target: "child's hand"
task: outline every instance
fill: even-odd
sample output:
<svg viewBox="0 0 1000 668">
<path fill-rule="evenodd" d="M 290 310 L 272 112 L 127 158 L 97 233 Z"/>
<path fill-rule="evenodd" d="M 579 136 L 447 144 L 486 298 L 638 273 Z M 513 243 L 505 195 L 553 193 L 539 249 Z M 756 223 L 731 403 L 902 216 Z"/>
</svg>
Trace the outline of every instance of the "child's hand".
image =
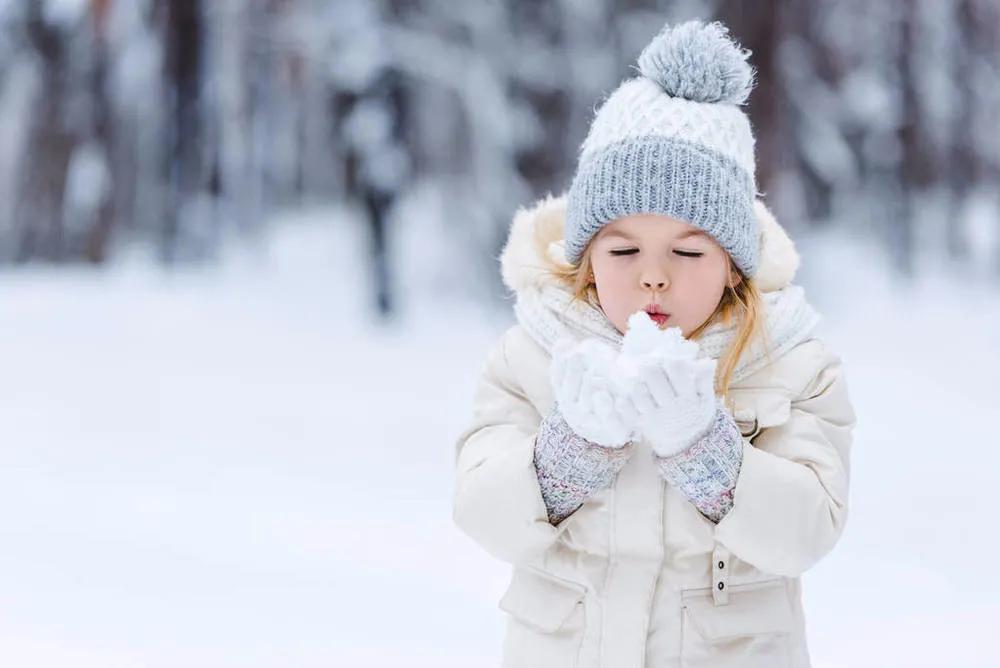
<svg viewBox="0 0 1000 668">
<path fill-rule="evenodd" d="M 630 317 L 618 368 L 620 386 L 639 414 L 638 427 L 641 434 L 648 440 L 657 456 L 667 457 L 677 454 L 687 448 L 700 436 L 708 431 L 713 423 L 717 406 L 714 385 L 716 360 L 709 358 L 697 359 L 698 344 L 683 338 L 678 327 L 660 331 L 644 312 L 640 312 Z"/>
<path fill-rule="evenodd" d="M 583 438 L 602 446 L 616 448 L 623 447 L 633 440 L 639 415 L 627 395 L 616 386 L 615 366 L 618 353 L 613 347 L 596 339 L 585 339 L 577 343 L 566 340 L 559 342 L 554 351 L 550 374 L 557 406 L 569 426 Z"/>
</svg>

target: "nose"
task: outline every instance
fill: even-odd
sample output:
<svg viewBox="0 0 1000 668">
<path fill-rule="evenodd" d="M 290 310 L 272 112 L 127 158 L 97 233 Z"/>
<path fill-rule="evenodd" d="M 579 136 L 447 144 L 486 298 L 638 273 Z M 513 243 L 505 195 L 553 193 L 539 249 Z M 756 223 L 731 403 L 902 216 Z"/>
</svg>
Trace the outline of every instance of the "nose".
<svg viewBox="0 0 1000 668">
<path fill-rule="evenodd" d="M 669 283 L 668 277 L 660 268 L 650 268 L 645 271 L 641 278 L 642 284 L 645 289 L 656 290 L 664 290 Z"/>
<path fill-rule="evenodd" d="M 664 290 L 669 284 L 669 278 L 667 268 L 664 263 L 657 258 L 648 257 L 645 262 L 640 268 L 639 276 L 643 288 L 647 290 L 657 291 Z"/>
</svg>

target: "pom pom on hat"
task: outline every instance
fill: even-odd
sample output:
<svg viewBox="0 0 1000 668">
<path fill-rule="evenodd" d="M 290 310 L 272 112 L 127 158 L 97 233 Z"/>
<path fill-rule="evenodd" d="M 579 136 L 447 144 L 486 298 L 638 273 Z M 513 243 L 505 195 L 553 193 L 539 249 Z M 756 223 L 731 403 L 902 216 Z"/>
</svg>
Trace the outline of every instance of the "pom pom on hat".
<svg viewBox="0 0 1000 668">
<path fill-rule="evenodd" d="M 705 24 L 696 20 L 674 25 L 667 25 L 652 40 L 641 53 L 637 62 L 640 73 L 660 85 L 668 95 L 705 103 L 727 103 L 738 105 L 745 103 L 754 85 L 754 71 L 747 61 L 750 51 L 742 49 L 729 38 L 727 27 L 718 22 Z"/>
</svg>

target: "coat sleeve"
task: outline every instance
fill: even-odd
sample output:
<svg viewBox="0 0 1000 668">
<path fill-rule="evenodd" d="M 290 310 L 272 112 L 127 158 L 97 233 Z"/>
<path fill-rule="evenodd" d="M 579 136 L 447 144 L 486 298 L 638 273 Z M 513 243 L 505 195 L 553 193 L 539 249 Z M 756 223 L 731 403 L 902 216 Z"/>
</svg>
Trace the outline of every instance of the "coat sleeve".
<svg viewBox="0 0 1000 668">
<path fill-rule="evenodd" d="M 568 523 L 552 526 L 541 492 L 534 463 L 534 445 L 541 418 L 534 406 L 518 387 L 508 363 L 505 347 L 509 329 L 488 354 L 475 390 L 471 423 L 457 439 L 455 456 L 456 474 L 453 502 L 453 518 L 458 527 L 493 556 L 513 564 L 530 561 L 554 543 Z"/>
<path fill-rule="evenodd" d="M 793 577 L 800 575 L 815 564 L 833 548 L 841 535 L 847 519 L 850 451 L 856 417 L 849 399 L 847 386 L 840 358 L 829 353 L 815 377 L 790 405 L 790 415 L 785 423 L 761 430 L 753 445 L 744 439 L 742 465 L 734 492 L 733 507 L 715 527 L 715 538 L 743 560 L 766 572 Z"/>
</svg>

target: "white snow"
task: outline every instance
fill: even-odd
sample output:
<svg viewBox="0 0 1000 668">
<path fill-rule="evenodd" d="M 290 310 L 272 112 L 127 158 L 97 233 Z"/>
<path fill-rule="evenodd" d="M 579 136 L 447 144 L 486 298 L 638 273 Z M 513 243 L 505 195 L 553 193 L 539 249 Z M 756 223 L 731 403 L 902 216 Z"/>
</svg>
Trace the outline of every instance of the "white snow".
<svg viewBox="0 0 1000 668">
<path fill-rule="evenodd" d="M 405 317 L 378 326 L 368 314 L 363 235 L 339 212 L 316 211 L 282 223 L 266 254 L 234 254 L 221 267 L 168 275 L 131 259 L 106 271 L 28 268 L 0 273 L 0 526 L 1 530 L 0 663 L 13 666 L 498 666 L 504 614 L 496 607 L 510 572 L 455 528 L 451 519 L 453 443 L 469 416 L 472 388 L 487 349 L 510 320 L 510 313 L 410 292 Z M 803 580 L 811 651 L 816 668 L 879 666 L 996 666 L 1000 656 L 991 634 L 1000 610 L 992 563 L 997 548 L 996 477 L 1000 464 L 996 424 L 1000 300 L 988 290 L 941 277 L 921 280 L 914 289 L 897 286 L 881 271 L 887 260 L 850 239 L 832 238 L 802 244 L 807 289 L 823 314 L 824 336 L 842 353 L 859 418 L 853 457 L 850 521 L 839 546 Z"/>
<path fill-rule="evenodd" d="M 673 326 L 661 330 L 644 311 L 640 310 L 630 315 L 627 322 L 627 328 L 623 337 L 622 348 L 623 353 L 630 356 L 639 356 L 647 354 L 693 360 L 697 357 L 699 347 L 696 342 L 685 339 L 680 328 Z"/>
</svg>

